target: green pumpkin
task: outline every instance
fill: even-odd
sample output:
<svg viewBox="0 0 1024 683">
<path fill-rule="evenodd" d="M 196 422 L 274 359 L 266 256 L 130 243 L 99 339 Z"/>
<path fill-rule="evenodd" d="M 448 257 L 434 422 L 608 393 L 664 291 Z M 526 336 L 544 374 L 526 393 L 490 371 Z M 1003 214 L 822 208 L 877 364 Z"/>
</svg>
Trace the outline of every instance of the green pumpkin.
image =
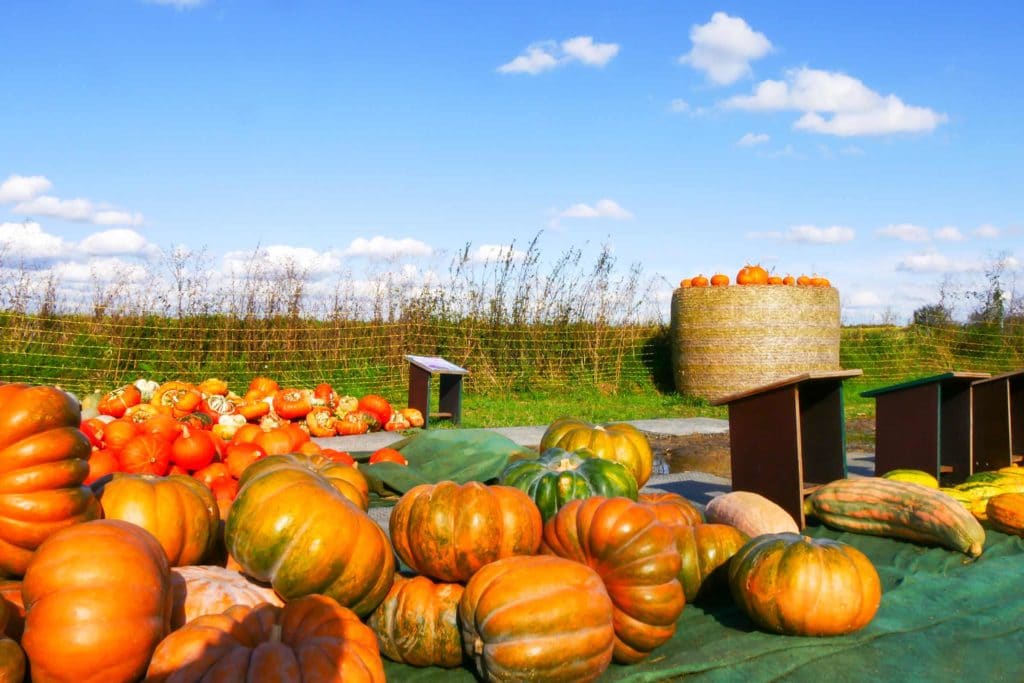
<svg viewBox="0 0 1024 683">
<path fill-rule="evenodd" d="M 570 500 L 588 498 L 592 496 L 637 498 L 638 488 L 636 479 L 628 468 L 614 461 L 599 458 L 586 448 L 570 451 L 555 447 L 545 450 L 537 460 L 523 460 L 512 463 L 502 473 L 499 483 L 520 489 L 532 498 L 539 508 L 542 518 L 546 521 Z"/>
</svg>

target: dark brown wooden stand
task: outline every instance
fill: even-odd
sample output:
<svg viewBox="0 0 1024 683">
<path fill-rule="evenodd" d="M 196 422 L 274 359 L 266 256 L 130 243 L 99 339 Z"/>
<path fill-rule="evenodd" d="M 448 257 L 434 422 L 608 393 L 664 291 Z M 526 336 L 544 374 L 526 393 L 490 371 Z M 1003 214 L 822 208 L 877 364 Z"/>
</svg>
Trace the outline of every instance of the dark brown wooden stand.
<svg viewBox="0 0 1024 683">
<path fill-rule="evenodd" d="M 1017 370 L 973 382 L 973 466 L 975 472 L 994 470 L 1020 462 L 1024 456 L 1024 370 Z"/>
<path fill-rule="evenodd" d="M 989 378 L 989 373 L 949 372 L 863 392 L 861 396 L 876 399 L 875 473 L 876 477 L 894 469 L 916 469 L 930 473 L 947 486 L 964 481 L 973 472 L 972 439 L 972 385 L 976 380 Z"/>
<path fill-rule="evenodd" d="M 431 419 L 449 419 L 456 425 L 461 424 L 462 379 L 470 372 L 439 357 L 430 357 L 406 355 L 406 360 L 410 362 L 408 405 L 421 411 L 424 419 L 423 429 L 427 429 Z M 439 398 L 437 411 L 430 411 L 431 395 L 431 379 L 434 374 L 439 375 Z"/>
<path fill-rule="evenodd" d="M 778 504 L 790 514 L 802 529 L 805 525 L 803 508 L 804 496 L 818 486 L 847 476 L 844 414 L 842 392 L 842 380 L 861 375 L 862 371 L 858 369 L 804 373 L 718 399 L 712 405 L 728 405 L 732 488 L 758 493 Z"/>
</svg>

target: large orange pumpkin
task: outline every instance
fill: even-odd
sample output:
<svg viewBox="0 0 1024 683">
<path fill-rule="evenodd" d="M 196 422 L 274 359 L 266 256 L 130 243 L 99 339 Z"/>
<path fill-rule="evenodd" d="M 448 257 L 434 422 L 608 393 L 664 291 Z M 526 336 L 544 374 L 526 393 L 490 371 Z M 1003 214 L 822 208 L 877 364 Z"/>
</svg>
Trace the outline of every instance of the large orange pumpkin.
<svg viewBox="0 0 1024 683">
<path fill-rule="evenodd" d="M 650 478 L 653 468 L 653 455 L 648 440 L 641 431 L 627 423 L 609 423 L 598 426 L 577 418 L 560 418 L 549 425 L 542 437 L 539 449 L 541 453 L 552 447 L 559 447 L 571 452 L 581 448 L 588 449 L 600 458 L 618 462 L 628 468 L 633 474 L 637 482 L 638 488 L 642 488 Z"/>
<path fill-rule="evenodd" d="M 171 680 L 184 682 L 213 681 L 315 681 L 319 683 L 344 683 L 385 682 L 385 677 L 375 635 L 352 611 L 321 595 L 311 595 L 287 603 L 283 608 L 270 605 L 231 607 L 221 614 L 201 616 L 170 635 L 157 647 L 146 675 L 146 681 L 152 683 Z"/>
<path fill-rule="evenodd" d="M 70 395 L 54 387 L 6 384 L 0 387 L 0 574 L 23 576 L 34 551 L 48 536 L 64 527 L 99 518 L 100 508 L 90 489 L 82 485 L 89 472 L 90 441 L 79 428 L 81 418 L 79 405 Z"/>
<path fill-rule="evenodd" d="M 423 484 L 410 489 L 399 500 L 391 514 L 389 525 L 392 543 L 400 558 L 417 572 L 442 581 L 465 582 L 483 565 L 513 555 L 535 554 L 541 542 L 542 524 L 539 509 L 525 492 L 510 486 L 489 486 L 473 481 L 460 485 L 448 480 L 434 485 Z"/>
<path fill-rule="evenodd" d="M 33 680 L 78 683 L 111 683 L 136 680 L 144 673 L 154 649 L 169 631 L 172 602 L 169 567 L 163 550 L 153 536 L 139 526 L 117 520 L 97 520 L 66 528 L 50 536 L 39 548 L 28 567 L 22 587 L 27 612 L 22 643 L 29 660 Z"/>
<path fill-rule="evenodd" d="M 660 522 L 649 507 L 625 498 L 593 498 L 570 501 L 545 523 L 542 551 L 589 565 L 600 575 L 613 602 L 615 614 L 615 637 L 614 660 L 621 663 L 636 663 L 674 635 L 677 620 L 685 604 L 684 592 L 678 578 L 681 566 L 680 556 L 676 548 L 673 528 Z"/>
<path fill-rule="evenodd" d="M 368 515 L 351 503 L 323 476 L 300 464 L 255 470 L 270 457 L 253 464 L 243 475 L 240 489 L 228 513 L 225 528 L 226 549 L 246 573 L 259 581 L 268 582 L 286 601 L 316 592 L 329 596 L 362 616 L 370 613 L 385 597 L 393 580 L 395 564 L 392 548 L 384 531 Z"/>
<path fill-rule="evenodd" d="M 464 590 L 462 585 L 455 583 L 435 583 L 423 576 L 407 578 L 397 573 L 391 590 L 385 599 L 371 615 L 368 623 L 378 637 L 382 654 L 391 660 L 419 667 L 434 666 L 449 668 L 458 667 L 462 662 L 462 642 L 457 616 L 459 602 Z"/>
<path fill-rule="evenodd" d="M 358 469 L 333 460 L 323 455 L 287 454 L 289 455 L 273 455 L 258 459 L 247 467 L 240 478 L 240 483 L 243 484 L 251 478 L 276 469 L 299 467 L 303 467 L 320 475 L 348 500 L 365 512 L 369 507 L 369 487 L 367 479 Z"/>
<path fill-rule="evenodd" d="M 614 645 L 613 606 L 600 576 L 585 564 L 550 556 L 514 556 L 485 565 L 469 581 L 458 606 L 464 648 L 482 678 L 489 681 L 518 681 L 541 680 L 582 682 L 596 680 L 610 664 Z"/>
<path fill-rule="evenodd" d="M 829 539 L 815 539 L 791 533 L 761 535 L 748 541 L 731 560 L 729 566 L 729 585 L 736 603 L 761 628 L 786 635 L 829 636 L 846 634 L 866 626 L 877 612 L 881 598 L 880 578 L 871 561 L 860 551 L 849 545 Z"/>
<path fill-rule="evenodd" d="M 119 473 L 94 487 L 102 505 L 105 518 L 122 520 L 138 525 L 153 534 L 163 548 L 171 566 L 195 565 L 200 563 L 209 556 L 217 544 L 220 525 L 219 511 L 213 494 L 207 486 L 192 477 L 181 475 L 165 477 Z"/>
</svg>

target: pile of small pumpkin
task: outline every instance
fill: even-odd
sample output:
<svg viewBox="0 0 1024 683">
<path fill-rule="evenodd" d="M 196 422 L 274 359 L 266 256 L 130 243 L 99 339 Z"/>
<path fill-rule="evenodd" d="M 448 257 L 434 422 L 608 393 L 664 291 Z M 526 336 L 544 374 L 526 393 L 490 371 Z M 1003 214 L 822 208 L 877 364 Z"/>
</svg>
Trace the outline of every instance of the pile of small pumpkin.
<svg viewBox="0 0 1024 683">
<path fill-rule="evenodd" d="M 860 552 L 839 542 L 800 537 L 791 519 L 768 500 L 741 491 L 716 498 L 705 514 L 677 494 L 636 494 L 651 474 L 652 457 L 646 438 L 626 424 L 598 426 L 567 418 L 549 427 L 533 477 L 526 476 L 518 462 L 511 462 L 504 478 L 521 477 L 520 485 L 442 482 L 413 487 L 396 503 L 387 533 L 367 515 L 363 496 L 353 501 L 353 469 L 317 454 L 267 455 L 243 469 L 236 498 L 224 511 L 210 491 L 190 477 L 117 473 L 84 487 L 90 446 L 75 399 L 55 388 L 0 384 L 0 571 L 23 579 L 0 587 L 0 626 L 11 639 L 0 641 L 0 669 L 20 681 L 27 658 L 33 681 L 241 680 L 258 671 L 261 680 L 385 680 L 381 655 L 410 665 L 454 667 L 470 659 L 483 680 L 595 680 L 611 662 L 640 662 L 671 637 L 684 604 L 726 584 L 757 625 L 779 633 L 828 635 L 853 631 L 872 619 L 880 598 L 876 571 Z M 776 580 L 769 575 L 777 565 L 799 572 L 831 572 L 829 581 Z M 548 478 L 574 480 L 573 495 L 552 497 Z M 866 595 L 850 602 L 817 591 L 855 591 Z M 809 601 L 819 606 L 810 622 L 798 608 Z M 625 487 L 625 495 L 598 495 L 601 487 Z M 396 554 L 417 576 L 397 574 Z M 539 491 L 553 504 L 544 509 L 536 503 Z M 616 467 L 588 466 L 597 459 Z"/>
<path fill-rule="evenodd" d="M 373 393 L 361 397 L 339 396 L 327 383 L 310 390 L 280 388 L 274 380 L 257 376 L 243 397 L 228 391 L 226 382 L 211 378 L 197 385 L 174 381 L 158 384 L 144 380 L 118 388 L 99 397 L 93 415 L 79 425 L 93 447 L 88 457 L 89 473 L 84 483 L 89 485 L 114 472 L 162 476 L 183 475 L 195 478 L 210 488 L 222 506 L 234 499 L 242 472 L 251 464 L 267 456 L 295 453 L 320 456 L 352 466 L 355 461 L 348 452 L 319 446 L 310 436 L 323 437 L 343 433 L 364 433 L 373 426 L 391 431 L 423 426 L 423 417 L 417 409 L 395 410 L 386 399 Z M 404 464 L 403 457 L 391 448 L 371 455 L 372 462 L 386 458 Z"/>
<path fill-rule="evenodd" d="M 739 270 L 735 279 L 737 285 L 772 285 L 822 287 L 831 287 L 830 281 L 826 278 L 818 275 L 808 276 L 803 274 L 797 277 L 788 274 L 784 276 L 770 274 L 763 266 L 747 264 Z M 681 288 L 723 287 L 731 285 L 729 276 L 723 273 L 716 273 L 709 278 L 702 274 L 682 279 L 680 283 Z"/>
</svg>

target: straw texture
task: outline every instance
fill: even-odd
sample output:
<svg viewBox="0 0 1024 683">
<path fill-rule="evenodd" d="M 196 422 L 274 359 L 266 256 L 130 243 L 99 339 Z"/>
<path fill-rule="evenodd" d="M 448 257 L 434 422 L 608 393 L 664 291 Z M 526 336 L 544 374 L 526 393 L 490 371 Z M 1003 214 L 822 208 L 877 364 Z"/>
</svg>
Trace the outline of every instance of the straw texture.
<svg viewBox="0 0 1024 683">
<path fill-rule="evenodd" d="M 676 289 L 673 295 L 671 311 L 672 366 L 677 390 L 681 393 L 711 400 L 804 372 L 840 369 L 840 308 L 838 290 L 828 287 L 747 285 L 739 286 Z"/>
</svg>

